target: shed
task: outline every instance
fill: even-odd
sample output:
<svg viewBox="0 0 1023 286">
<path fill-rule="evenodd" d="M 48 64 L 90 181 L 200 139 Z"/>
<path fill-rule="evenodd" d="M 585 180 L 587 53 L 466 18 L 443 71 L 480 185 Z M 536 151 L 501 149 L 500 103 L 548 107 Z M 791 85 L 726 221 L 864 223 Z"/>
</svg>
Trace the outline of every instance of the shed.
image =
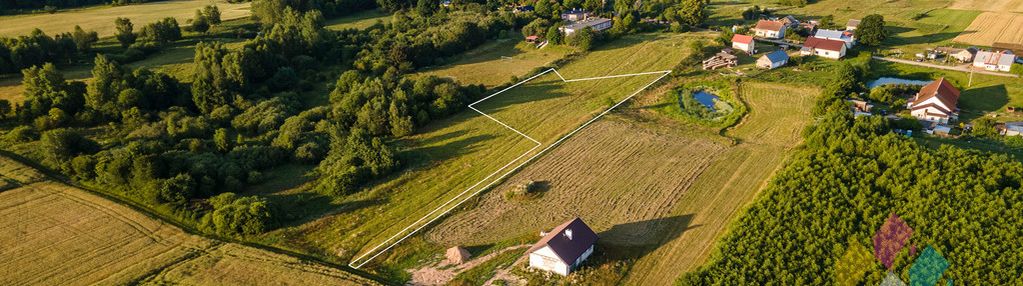
<svg viewBox="0 0 1023 286">
<path fill-rule="evenodd" d="M 786 65 L 789 58 L 788 54 L 781 50 L 778 50 L 762 56 L 757 60 L 756 64 L 757 68 L 772 69 Z"/>
<path fill-rule="evenodd" d="M 447 260 L 450 264 L 461 264 L 467 262 L 471 257 L 469 251 L 462 247 L 458 246 L 455 246 L 448 249 L 447 250 L 445 255 Z"/>
</svg>

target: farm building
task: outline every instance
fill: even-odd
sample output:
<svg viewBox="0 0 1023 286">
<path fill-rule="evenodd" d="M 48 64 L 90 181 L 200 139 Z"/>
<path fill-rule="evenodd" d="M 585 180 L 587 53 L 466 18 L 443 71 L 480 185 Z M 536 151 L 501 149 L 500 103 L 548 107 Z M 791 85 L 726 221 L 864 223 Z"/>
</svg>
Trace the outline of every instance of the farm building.
<svg viewBox="0 0 1023 286">
<path fill-rule="evenodd" d="M 788 54 L 782 50 L 778 50 L 762 56 L 757 60 L 756 64 L 757 68 L 772 69 L 783 66 L 788 62 L 789 58 Z"/>
<path fill-rule="evenodd" d="M 941 124 L 946 124 L 951 120 L 956 120 L 958 116 L 958 110 L 957 103 L 960 95 L 960 91 L 944 78 L 941 78 L 921 88 L 920 92 L 907 104 L 907 109 L 910 109 L 913 116 L 921 120 L 933 122 Z"/>
<path fill-rule="evenodd" d="M 701 67 L 705 70 L 714 70 L 718 68 L 725 67 L 735 67 L 738 63 L 738 57 L 727 52 L 723 51 L 717 54 L 709 59 L 703 61 L 703 66 Z"/>
<path fill-rule="evenodd" d="M 856 30 L 861 21 L 862 20 L 856 19 L 851 19 L 847 22 L 846 29 L 847 31 L 851 31 Z"/>
<path fill-rule="evenodd" d="M 814 37 L 819 38 L 833 40 L 841 41 L 845 43 L 847 48 L 852 48 L 855 44 L 855 39 L 852 32 L 846 31 L 830 30 L 824 29 L 820 29 L 815 33 Z"/>
<path fill-rule="evenodd" d="M 786 16 L 776 20 L 781 22 L 790 28 L 794 28 L 799 26 L 801 22 L 793 16 L 792 15 L 788 15 Z"/>
<path fill-rule="evenodd" d="M 808 37 L 806 41 L 804 42 L 803 47 L 800 51 L 801 55 L 815 55 L 832 59 L 839 59 L 845 56 L 847 49 L 845 43 L 841 41 L 825 39 L 813 37 Z"/>
<path fill-rule="evenodd" d="M 580 218 L 576 217 L 556 227 L 528 250 L 529 262 L 530 267 L 563 275 L 567 275 L 592 254 L 598 236 Z"/>
<path fill-rule="evenodd" d="M 591 18 L 579 21 L 572 24 L 558 28 L 567 36 L 585 28 L 591 28 L 595 32 L 603 31 L 608 29 L 612 27 L 612 20 L 604 18 Z"/>
<path fill-rule="evenodd" d="M 572 9 L 567 11 L 566 11 L 561 14 L 561 18 L 566 21 L 581 21 L 587 19 L 589 16 L 589 12 L 585 10 L 579 9 Z"/>
<path fill-rule="evenodd" d="M 1010 52 L 1006 51 L 999 52 L 985 51 L 978 51 L 973 61 L 973 67 L 983 68 L 990 71 L 998 71 L 1009 72 L 1016 58 L 1017 57 Z"/>
<path fill-rule="evenodd" d="M 855 117 L 866 116 L 871 115 L 871 111 L 873 107 L 873 105 L 863 100 L 852 99 L 847 101 L 852 103 L 852 110 Z"/>
<path fill-rule="evenodd" d="M 540 41 L 540 37 L 536 35 L 532 35 L 525 37 L 525 41 L 529 43 L 536 43 Z"/>
<path fill-rule="evenodd" d="M 967 63 L 973 62 L 974 57 L 977 51 L 977 49 L 973 47 L 967 48 L 966 49 L 946 47 L 939 47 L 934 49 L 936 52 L 944 54 L 960 62 Z"/>
<path fill-rule="evenodd" d="M 747 54 L 751 54 L 755 53 L 755 42 L 753 37 L 751 36 L 739 34 L 734 34 L 732 40 L 732 48 L 746 52 Z"/>
<path fill-rule="evenodd" d="M 786 26 L 783 22 L 777 21 L 759 20 L 754 29 L 755 35 L 759 37 L 775 39 L 783 39 L 785 34 Z"/>
<path fill-rule="evenodd" d="M 810 20 L 810 21 L 803 22 L 799 24 L 799 28 L 800 27 L 804 29 L 810 33 L 815 33 L 819 24 L 819 21 L 814 20 Z"/>
</svg>

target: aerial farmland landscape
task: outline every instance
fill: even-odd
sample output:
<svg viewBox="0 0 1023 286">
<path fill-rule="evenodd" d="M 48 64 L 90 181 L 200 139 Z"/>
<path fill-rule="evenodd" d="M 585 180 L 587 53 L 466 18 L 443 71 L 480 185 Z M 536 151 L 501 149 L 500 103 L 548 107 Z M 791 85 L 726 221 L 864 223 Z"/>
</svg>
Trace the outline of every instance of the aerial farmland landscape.
<svg viewBox="0 0 1023 286">
<path fill-rule="evenodd" d="M 573 1 L 569 0 L 79 0 L 24 1 L 0 0 L 0 258 L 1 285 L 1023 285 L 1023 68 L 1023 0 L 734 0 Z"/>
</svg>

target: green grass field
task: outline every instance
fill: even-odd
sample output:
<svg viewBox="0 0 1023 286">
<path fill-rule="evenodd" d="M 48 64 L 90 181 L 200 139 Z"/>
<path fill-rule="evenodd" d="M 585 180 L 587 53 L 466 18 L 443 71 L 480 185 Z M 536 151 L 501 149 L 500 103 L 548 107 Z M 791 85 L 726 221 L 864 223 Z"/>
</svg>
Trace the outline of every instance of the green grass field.
<svg viewBox="0 0 1023 286">
<path fill-rule="evenodd" d="M 874 76 L 891 76 L 927 80 L 932 80 L 942 77 L 949 79 L 962 93 L 959 100 L 960 120 L 968 121 L 984 116 L 992 116 L 996 120 L 1002 122 L 1023 120 L 1023 114 L 1006 112 L 1008 106 L 1023 106 L 1023 82 L 1018 78 L 1003 77 L 977 74 L 973 74 L 972 86 L 970 86 L 970 74 L 965 72 L 934 69 L 903 64 L 875 61 L 871 63 Z"/>
<path fill-rule="evenodd" d="M 537 67 L 543 66 L 562 58 L 574 52 L 574 49 L 568 46 L 560 46 L 550 45 L 542 49 L 537 49 L 531 44 L 523 42 L 520 35 L 516 34 L 510 39 L 492 41 L 464 54 L 457 58 L 451 64 L 427 69 L 418 74 L 423 75 L 432 75 L 440 77 L 451 78 L 464 84 L 482 84 L 491 87 L 509 82 L 513 77 L 522 77 Z"/>
<path fill-rule="evenodd" d="M 487 118 L 470 111 L 466 111 L 427 126 L 416 135 L 399 141 L 400 155 L 407 167 L 405 171 L 375 184 L 366 190 L 331 203 L 334 207 L 326 216 L 268 234 L 265 239 L 280 246 L 331 257 L 344 263 L 420 218 L 431 210 L 532 148 L 534 144 Z M 557 82 L 552 73 L 485 102 L 476 107 L 543 142 L 550 143 L 606 107 L 609 100 L 619 100 L 658 77 L 654 75 L 570 83 Z M 561 68 L 561 73 L 570 78 L 598 76 L 670 69 L 687 53 L 680 45 L 697 35 L 646 34 L 627 37 L 603 47 Z M 388 254 L 373 262 L 370 267 L 386 260 L 392 267 L 413 266 L 393 264 L 410 260 L 408 255 L 432 255 L 435 248 L 413 241 Z"/>
<path fill-rule="evenodd" d="M 187 20 L 192 18 L 196 10 L 210 4 L 215 4 L 220 8 L 222 21 L 247 17 L 251 14 L 249 8 L 251 2 L 245 2 L 233 4 L 222 0 L 171 0 L 140 4 L 121 6 L 100 6 L 64 11 L 52 14 L 36 14 L 5 16 L 0 16 L 0 36 L 11 37 L 28 34 L 34 29 L 39 28 L 51 36 L 63 32 L 73 31 L 74 26 L 78 25 L 87 31 L 97 31 L 101 37 L 112 36 L 115 32 L 114 20 L 119 17 L 130 18 L 137 31 L 146 24 L 168 17 L 175 17 L 181 25 L 187 25 Z"/>
<path fill-rule="evenodd" d="M 373 25 L 379 22 L 387 22 L 391 15 L 381 10 L 368 10 L 366 11 L 360 12 L 350 15 L 328 20 L 324 25 L 328 29 L 334 30 L 355 29 L 364 29 Z"/>
</svg>

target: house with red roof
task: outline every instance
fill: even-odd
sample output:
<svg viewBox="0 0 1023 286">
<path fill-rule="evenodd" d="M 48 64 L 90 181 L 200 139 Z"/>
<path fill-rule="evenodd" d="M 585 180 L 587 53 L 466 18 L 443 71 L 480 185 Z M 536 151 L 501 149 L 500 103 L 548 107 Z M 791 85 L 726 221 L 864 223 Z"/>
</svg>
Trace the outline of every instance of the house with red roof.
<svg viewBox="0 0 1023 286">
<path fill-rule="evenodd" d="M 535 244 L 526 252 L 529 257 L 529 267 L 551 272 L 566 276 L 592 254 L 597 238 L 596 233 L 585 224 L 580 218 L 576 217 L 556 227 L 550 232 L 545 234 L 542 239 Z"/>
<path fill-rule="evenodd" d="M 957 120 L 959 111 L 957 104 L 961 92 L 943 77 L 933 82 L 924 86 L 907 106 L 913 116 L 921 120 L 943 124 L 947 124 L 951 120 Z"/>
<path fill-rule="evenodd" d="M 780 21 L 761 20 L 757 22 L 757 23 L 754 29 L 755 35 L 759 37 L 774 39 L 783 39 L 785 35 L 785 31 L 787 26 L 784 22 Z"/>
<path fill-rule="evenodd" d="M 734 34 L 732 40 L 732 48 L 737 50 L 741 50 L 747 53 L 747 54 L 751 54 L 755 53 L 755 46 L 754 48 L 755 43 L 754 38 L 751 36 L 739 34 Z"/>
<path fill-rule="evenodd" d="M 847 51 L 846 43 L 842 41 L 819 38 L 811 36 L 804 42 L 803 47 L 800 51 L 801 55 L 815 55 L 832 59 L 839 59 L 845 56 Z"/>
</svg>

